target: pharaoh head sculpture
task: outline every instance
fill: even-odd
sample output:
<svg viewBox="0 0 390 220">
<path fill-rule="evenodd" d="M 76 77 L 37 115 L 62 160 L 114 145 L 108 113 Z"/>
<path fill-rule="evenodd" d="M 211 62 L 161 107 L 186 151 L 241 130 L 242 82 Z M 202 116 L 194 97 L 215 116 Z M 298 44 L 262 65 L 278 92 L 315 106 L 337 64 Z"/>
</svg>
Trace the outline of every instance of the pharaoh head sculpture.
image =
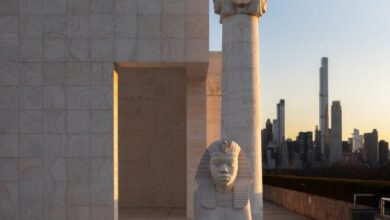
<svg viewBox="0 0 390 220">
<path fill-rule="evenodd" d="M 266 13 L 267 7 L 267 0 L 213 0 L 215 13 L 221 15 L 221 19 L 225 17 L 231 16 L 237 14 L 246 14 L 260 17 L 261 16 Z"/>
<path fill-rule="evenodd" d="M 234 142 L 228 140 L 219 141 L 218 144 L 211 145 L 208 150 L 210 157 L 209 168 L 213 179 L 216 185 L 222 188 L 226 188 L 234 185 L 237 176 L 238 170 L 238 157 L 241 150 L 239 146 Z"/>
<path fill-rule="evenodd" d="M 233 141 L 225 139 L 220 139 L 211 144 L 203 155 L 201 162 L 196 175 L 196 180 L 199 186 L 200 200 L 202 206 L 206 208 L 216 208 L 216 200 L 215 196 L 216 192 L 216 187 L 232 187 L 234 194 L 234 207 L 237 209 L 242 209 L 248 204 L 249 186 L 252 179 L 246 158 L 239 145 Z"/>
</svg>

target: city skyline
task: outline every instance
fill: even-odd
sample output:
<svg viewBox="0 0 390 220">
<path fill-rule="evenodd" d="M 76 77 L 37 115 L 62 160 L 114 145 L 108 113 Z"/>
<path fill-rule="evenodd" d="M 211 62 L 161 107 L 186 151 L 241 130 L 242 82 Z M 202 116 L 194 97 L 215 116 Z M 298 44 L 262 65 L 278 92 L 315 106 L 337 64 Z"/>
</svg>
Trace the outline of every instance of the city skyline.
<svg viewBox="0 0 390 220">
<path fill-rule="evenodd" d="M 390 101 L 386 100 L 386 95 L 390 93 L 390 87 L 386 86 L 390 79 L 390 66 L 386 64 L 390 54 L 390 44 L 388 40 L 390 36 L 390 17 L 385 10 L 390 7 L 390 2 L 380 0 L 371 5 L 357 4 L 350 0 L 339 2 L 336 7 L 332 2 L 300 0 L 294 1 L 281 0 L 269 2 L 269 7 L 277 13 L 262 18 L 260 32 L 261 46 L 262 114 L 262 125 L 266 122 L 267 118 L 276 118 L 276 109 L 275 104 L 281 99 L 286 99 L 286 138 L 293 138 L 301 131 L 313 131 L 318 123 L 318 101 L 319 83 L 318 64 L 321 57 L 329 57 L 329 104 L 333 101 L 340 101 L 343 108 L 343 140 L 348 140 L 356 127 L 362 133 L 371 132 L 373 128 L 378 130 L 380 139 L 390 140 L 390 118 L 387 113 L 390 108 Z M 210 31 L 211 37 L 210 50 L 220 50 L 220 29 L 219 18 L 210 13 L 211 17 Z"/>
</svg>

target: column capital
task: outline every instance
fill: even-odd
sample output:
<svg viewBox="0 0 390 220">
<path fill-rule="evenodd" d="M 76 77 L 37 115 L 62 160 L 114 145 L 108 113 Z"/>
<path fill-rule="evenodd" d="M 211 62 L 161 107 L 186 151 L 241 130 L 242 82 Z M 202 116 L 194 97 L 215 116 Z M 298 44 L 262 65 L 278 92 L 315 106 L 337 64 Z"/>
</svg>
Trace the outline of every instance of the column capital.
<svg viewBox="0 0 390 220">
<path fill-rule="evenodd" d="M 221 20 L 226 17 L 232 16 L 238 14 L 246 14 L 255 16 L 260 17 L 266 12 L 267 8 L 267 1 L 269 0 L 213 0 L 214 4 L 214 9 L 215 13 L 220 15 L 221 16 Z"/>
</svg>

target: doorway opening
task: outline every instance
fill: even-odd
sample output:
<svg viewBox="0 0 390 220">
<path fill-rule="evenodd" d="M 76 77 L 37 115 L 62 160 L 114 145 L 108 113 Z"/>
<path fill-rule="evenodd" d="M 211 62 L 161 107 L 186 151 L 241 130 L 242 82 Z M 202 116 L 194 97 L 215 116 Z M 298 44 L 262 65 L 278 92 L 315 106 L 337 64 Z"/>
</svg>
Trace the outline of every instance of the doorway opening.
<svg viewBox="0 0 390 220">
<path fill-rule="evenodd" d="M 114 73 L 114 140 L 115 155 L 114 160 L 114 176 L 116 211 L 118 220 L 136 219 L 140 213 L 151 214 L 157 212 L 160 216 L 181 215 L 185 216 L 186 202 L 186 76 L 184 68 L 164 67 L 117 67 Z"/>
</svg>

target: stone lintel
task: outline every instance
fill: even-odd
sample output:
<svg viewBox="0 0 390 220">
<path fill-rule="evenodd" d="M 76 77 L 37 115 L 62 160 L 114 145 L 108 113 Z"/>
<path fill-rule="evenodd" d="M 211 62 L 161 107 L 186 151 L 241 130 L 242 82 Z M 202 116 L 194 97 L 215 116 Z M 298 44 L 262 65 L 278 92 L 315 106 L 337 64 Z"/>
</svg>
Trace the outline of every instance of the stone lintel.
<svg viewBox="0 0 390 220">
<path fill-rule="evenodd" d="M 121 62 L 119 63 L 115 63 L 115 68 L 121 67 L 124 68 L 181 68 L 185 69 L 186 77 L 188 81 L 205 81 L 207 77 L 208 67 L 208 62 Z"/>
</svg>

